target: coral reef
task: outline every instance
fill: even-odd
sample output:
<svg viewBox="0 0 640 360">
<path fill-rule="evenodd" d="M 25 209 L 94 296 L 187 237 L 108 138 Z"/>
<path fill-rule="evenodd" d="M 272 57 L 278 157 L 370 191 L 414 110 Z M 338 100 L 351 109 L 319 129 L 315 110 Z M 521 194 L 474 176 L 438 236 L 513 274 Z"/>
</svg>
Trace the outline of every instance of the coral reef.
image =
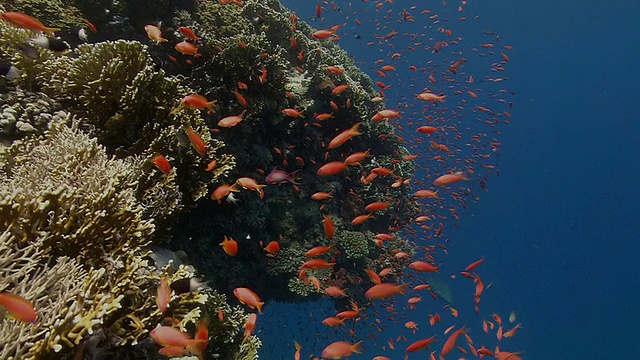
<svg viewBox="0 0 640 360">
<path fill-rule="evenodd" d="M 33 302 L 39 317 L 35 325 L 3 320 L 0 341 L 4 359 L 55 358 L 53 354 L 63 353 L 78 345 L 97 328 L 102 328 L 120 344 L 134 344 L 164 317 L 154 306 L 155 283 L 167 274 L 156 273 L 144 258 L 148 252 L 144 248 L 149 242 L 154 229 L 153 222 L 142 218 L 142 208 L 135 196 L 138 176 L 141 171 L 141 158 L 114 159 L 93 139 L 77 129 L 77 123 L 53 122 L 44 137 L 18 141 L 0 152 L 0 179 L 4 185 L 0 190 L 0 254 L 0 291 L 16 292 Z M 173 316 L 182 319 L 181 327 L 194 322 L 199 316 L 199 306 L 207 300 L 206 295 L 195 292 L 179 296 L 170 303 Z M 175 279 L 194 275 L 182 268 L 171 274 Z"/>
<path fill-rule="evenodd" d="M 243 343 L 239 329 L 245 317 L 242 308 L 228 305 L 223 294 L 238 286 L 249 286 L 264 299 L 298 300 L 316 298 L 328 284 L 341 285 L 359 302 L 363 291 L 359 278 L 364 268 L 393 270 L 387 281 L 394 281 L 408 260 L 394 257 L 397 251 L 411 252 L 403 240 L 391 240 L 381 247 L 372 240 L 375 233 L 394 233 L 415 214 L 417 206 L 407 186 L 391 186 L 413 176 L 415 164 L 400 159 L 408 153 L 388 122 L 368 120 L 385 105 L 369 101 L 377 95 L 372 82 L 335 43 L 312 39 L 313 30 L 274 0 L 248 1 L 242 7 L 215 2 L 159 1 L 145 15 L 132 17 L 150 1 L 55 1 L 49 9 L 37 0 L 7 2 L 9 8 L 30 13 L 49 25 L 63 27 L 62 37 L 69 38 L 87 17 L 101 29 L 98 42 L 79 45 L 65 55 L 41 49 L 38 57 L 28 56 L 21 45 L 36 33 L 0 22 L 0 52 L 19 68 L 21 76 L 0 98 L 0 129 L 12 147 L 1 150 L 0 179 L 8 185 L 0 194 L 0 206 L 3 252 L 16 263 L 0 269 L 10 275 L 0 280 L 0 290 L 20 291 L 34 301 L 41 317 L 37 327 L 7 322 L 7 357 L 62 354 L 81 344 L 93 356 L 104 352 L 116 357 L 122 349 L 106 348 L 108 343 L 152 353 L 155 345 L 145 335 L 164 318 L 153 302 L 157 283 L 162 277 L 169 281 L 194 276 L 190 268 L 147 263 L 150 242 L 185 252 L 197 270 L 203 273 L 214 289 L 172 296 L 170 311 L 181 329 L 192 332 L 198 318 L 208 319 L 210 336 L 206 357 L 255 359 L 260 341 L 255 336 Z M 265 187 L 264 199 L 251 190 L 237 193 L 235 202 L 198 201 L 210 190 L 244 176 L 262 181 L 276 167 L 293 174 L 295 181 Z M 170 27 L 188 26 L 200 34 L 197 57 L 176 53 L 171 46 L 182 38 L 176 31 L 164 31 L 169 43 L 145 45 L 144 25 L 160 19 Z M 337 263 L 332 270 L 309 270 L 307 276 L 316 282 L 307 284 L 297 277 L 307 249 L 333 243 L 338 251 L 329 257 Z M 325 177 L 316 174 L 322 164 L 369 150 L 371 157 L 335 176 Z M 195 92 L 217 102 L 212 113 L 180 106 L 180 99 Z M 376 201 L 390 201 L 388 210 L 375 213 L 375 220 L 354 226 L 350 220 L 364 213 L 364 205 Z M 359 123 L 361 134 L 337 149 L 327 149 L 327 144 L 342 131 Z M 240 250 L 232 259 L 218 245 L 224 235 L 237 239 Z M 68 293 L 63 309 L 46 302 L 45 291 Z M 208 151 L 199 154 L 184 133 L 188 128 L 201 138 Z M 243 121 L 230 129 L 215 126 L 221 118 L 242 114 Z M 321 221 L 328 213 L 335 222 L 335 238 L 328 239 Z M 282 251 L 267 258 L 262 245 L 277 238 Z M 172 169 L 162 171 L 149 160 L 156 154 L 164 155 Z M 375 167 L 388 169 L 393 175 L 364 180 Z M 331 191 L 333 197 L 320 203 L 310 198 L 317 191 Z M 17 286 L 25 281 L 38 278 L 32 290 Z M 344 74 L 327 72 L 328 65 L 340 65 Z M 343 93 L 331 93 L 338 84 L 349 86 Z M 301 115 L 292 118 L 282 109 L 296 109 Z M 66 115 L 76 119 L 65 124 L 56 120 Z M 317 120 L 314 114 L 329 114 L 327 120 Z M 19 139 L 46 131 L 44 137 Z M 19 334 L 28 334 L 28 349 Z"/>
<path fill-rule="evenodd" d="M 222 128 L 214 135 L 228 145 L 224 148 L 235 156 L 236 166 L 230 173 L 231 179 L 246 176 L 260 180 L 275 167 L 294 173 L 300 184 L 267 185 L 264 199 L 240 192 L 237 204 L 201 204 L 183 217 L 176 228 L 192 230 L 174 232 L 172 247 L 185 250 L 200 269 L 223 289 L 230 290 L 239 284 L 251 287 L 265 298 L 289 300 L 284 292 L 295 288 L 295 293 L 306 293 L 308 286 L 297 279 L 300 264 L 305 261 L 304 252 L 313 246 L 337 243 L 345 255 L 336 257 L 336 270 L 346 269 L 325 280 L 334 281 L 337 274 L 349 278 L 360 276 L 360 270 L 352 265 L 355 258 L 360 266 L 393 257 L 392 247 L 376 248 L 372 234 L 398 229 L 416 213 L 417 205 L 406 186 L 392 187 L 393 182 L 410 178 L 414 172 L 413 162 L 398 160 L 408 153 L 389 123 L 367 121 L 384 106 L 369 100 L 377 94 L 370 78 L 356 67 L 346 53 L 333 43 L 311 39 L 313 29 L 288 12 L 276 1 L 247 1 L 243 7 L 221 5 L 215 2 L 199 2 L 195 12 L 180 11 L 172 20 L 175 25 L 189 26 L 202 36 L 201 57 L 186 65 L 184 57 L 177 57 L 176 71 L 189 73 L 189 86 L 208 97 L 218 99 L 216 114 L 204 116 L 211 128 L 223 117 L 243 113 L 243 122 L 232 128 Z M 351 153 L 367 150 L 373 155 L 359 166 L 352 166 L 342 175 L 326 178 L 315 174 L 322 163 L 342 160 Z M 356 226 L 349 224 L 353 218 L 363 213 L 366 203 L 394 199 L 388 211 L 375 215 L 375 220 Z M 359 122 L 362 133 L 337 150 L 327 151 L 326 144 L 341 131 Z M 327 242 L 321 223 L 323 213 L 333 214 L 336 221 L 336 234 L 351 234 L 341 247 L 339 237 Z M 234 237 L 241 247 L 238 257 L 230 258 L 218 249 L 217 245 L 225 235 Z M 279 238 L 281 252 L 271 260 L 255 242 L 266 243 Z M 367 184 L 361 181 L 375 166 L 392 170 L 394 176 L 381 177 Z M 323 202 L 323 211 L 318 210 L 319 204 L 309 198 L 314 192 L 333 190 L 333 199 Z M 297 109 L 303 114 L 296 119 L 283 114 L 283 108 Z M 336 96 L 330 92 L 337 84 L 348 84 L 348 90 Z M 326 71 L 327 65 L 338 65 L 346 71 L 340 75 Z M 314 113 L 331 113 L 333 117 L 321 122 L 314 120 Z M 238 93 L 248 101 L 246 107 L 239 102 Z M 399 264 L 394 276 L 401 276 Z M 270 277 L 265 279 L 265 266 Z M 238 88 L 241 82 L 246 88 Z"/>
</svg>

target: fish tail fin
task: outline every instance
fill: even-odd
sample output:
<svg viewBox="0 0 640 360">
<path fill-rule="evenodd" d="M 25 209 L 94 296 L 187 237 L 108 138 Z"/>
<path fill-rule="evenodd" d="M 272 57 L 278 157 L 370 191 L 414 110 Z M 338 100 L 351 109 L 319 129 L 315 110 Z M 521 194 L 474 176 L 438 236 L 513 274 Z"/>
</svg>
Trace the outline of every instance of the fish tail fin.
<svg viewBox="0 0 640 360">
<path fill-rule="evenodd" d="M 258 302 L 256 305 L 256 307 L 258 310 L 261 315 L 262 313 L 262 308 L 264 304 L 264 302 Z"/>
<path fill-rule="evenodd" d="M 214 113 L 214 109 L 213 106 L 215 105 L 217 101 L 215 100 L 213 100 L 206 103 L 206 107 L 208 110 L 208 112 L 209 114 Z"/>
<path fill-rule="evenodd" d="M 362 123 L 361 122 L 357 122 L 359 123 L 354 124 L 351 129 L 352 130 L 354 134 L 353 136 L 361 135 L 362 134 L 359 130 L 360 127 Z"/>
<path fill-rule="evenodd" d="M 55 32 L 61 31 L 61 28 L 51 27 L 45 27 L 41 30 L 44 32 L 48 34 L 54 35 Z"/>
<path fill-rule="evenodd" d="M 400 285 L 400 288 L 399 292 L 403 295 L 405 295 L 406 291 L 406 290 L 409 285 L 408 283 L 404 283 Z"/>
<path fill-rule="evenodd" d="M 353 352 L 359 354 L 361 354 L 360 344 L 361 345 L 363 341 L 364 340 L 361 340 L 351 346 L 352 353 Z"/>
</svg>

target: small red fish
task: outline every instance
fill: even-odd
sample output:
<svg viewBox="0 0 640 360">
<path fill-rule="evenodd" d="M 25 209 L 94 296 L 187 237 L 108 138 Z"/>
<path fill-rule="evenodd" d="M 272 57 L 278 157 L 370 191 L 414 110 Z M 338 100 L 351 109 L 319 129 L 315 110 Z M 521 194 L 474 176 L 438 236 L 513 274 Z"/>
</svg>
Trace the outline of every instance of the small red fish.
<svg viewBox="0 0 640 360">
<path fill-rule="evenodd" d="M 35 323 L 37 316 L 32 303 L 19 295 L 5 292 L 0 292 L 0 306 L 4 308 L 15 318 L 22 321 L 33 323 Z"/>
<path fill-rule="evenodd" d="M 269 255 L 274 255 L 278 252 L 280 251 L 280 246 L 278 242 L 279 241 L 272 241 L 267 244 L 267 246 L 263 249 L 269 253 Z"/>
<path fill-rule="evenodd" d="M 201 55 L 198 51 L 198 47 L 192 43 L 186 41 L 182 41 L 182 42 L 176 44 L 174 47 L 177 51 L 185 55 L 191 55 L 195 57 L 200 57 Z"/>
<path fill-rule="evenodd" d="M 337 174 L 347 169 L 347 164 L 344 162 L 336 161 L 335 161 L 327 163 L 318 169 L 317 174 L 321 176 L 328 176 Z"/>
<path fill-rule="evenodd" d="M 238 245 L 236 241 L 232 238 L 227 238 L 227 236 L 224 236 L 224 241 L 219 244 L 228 255 L 232 256 L 236 256 L 236 255 L 238 251 Z"/>
<path fill-rule="evenodd" d="M 181 33 L 181 34 L 189 39 L 194 41 L 198 41 L 200 39 L 199 38 L 195 33 L 193 30 L 188 27 L 184 26 L 181 26 L 176 29 Z"/>
<path fill-rule="evenodd" d="M 253 309 L 257 309 L 262 314 L 262 308 L 264 304 L 258 296 L 258 295 L 248 288 L 240 287 L 234 289 L 233 292 L 237 299 L 242 303 L 248 306 Z"/>
<path fill-rule="evenodd" d="M 168 310 L 171 294 L 171 290 L 168 283 L 167 279 L 164 278 L 160 280 L 157 290 L 156 304 L 161 312 L 164 313 Z"/>
<path fill-rule="evenodd" d="M 207 148 L 205 143 L 201 137 L 190 127 L 187 127 L 186 130 L 187 135 L 197 153 L 201 156 L 203 156 L 207 153 Z"/>
<path fill-rule="evenodd" d="M 334 35 L 334 31 L 330 30 L 323 29 L 319 30 L 318 30 L 311 34 L 314 39 L 326 39 Z"/>
<path fill-rule="evenodd" d="M 167 39 L 162 37 L 161 30 L 160 28 L 154 25 L 145 25 L 145 30 L 149 38 L 150 39 L 155 41 L 158 43 L 163 42 L 167 42 L 168 40 Z"/>
<path fill-rule="evenodd" d="M 170 164 L 166 158 L 163 155 L 159 154 L 155 154 L 151 160 L 154 165 L 162 172 L 166 175 L 167 175 L 171 172 L 172 168 Z"/>
<path fill-rule="evenodd" d="M 39 20 L 33 17 L 20 12 L 5 12 L 0 14 L 0 18 L 11 23 L 15 26 L 25 29 L 52 33 L 60 30 L 60 28 L 47 27 Z"/>
<path fill-rule="evenodd" d="M 196 94 L 190 94 L 181 99 L 180 104 L 188 108 L 193 109 L 202 109 L 206 108 L 209 109 L 209 112 L 213 112 L 213 106 L 216 102 L 215 100 L 209 101 L 203 96 Z"/>
<path fill-rule="evenodd" d="M 330 241 L 333 237 L 335 232 L 334 228 L 335 224 L 334 222 L 329 215 L 323 215 L 324 218 L 323 218 L 322 222 L 326 236 Z"/>
</svg>

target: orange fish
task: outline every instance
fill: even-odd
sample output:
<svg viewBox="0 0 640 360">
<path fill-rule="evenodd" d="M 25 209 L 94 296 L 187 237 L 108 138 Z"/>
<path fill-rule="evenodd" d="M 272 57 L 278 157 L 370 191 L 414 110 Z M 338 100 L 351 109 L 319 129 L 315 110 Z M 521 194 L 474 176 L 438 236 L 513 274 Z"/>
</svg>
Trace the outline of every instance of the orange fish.
<svg viewBox="0 0 640 360">
<path fill-rule="evenodd" d="M 0 292 L 0 306 L 4 308 L 15 318 L 22 321 L 26 322 L 35 323 L 37 316 L 32 303 L 19 295 L 13 294 L 6 292 Z"/>
<path fill-rule="evenodd" d="M 313 260 L 309 260 L 302 264 L 302 268 L 313 269 L 322 269 L 331 268 L 335 265 L 335 261 L 331 263 L 326 260 L 322 259 L 311 259 Z"/>
<path fill-rule="evenodd" d="M 374 202 L 369 204 L 365 207 L 365 211 L 370 212 L 372 212 L 384 210 L 388 209 L 389 203 L 385 202 Z"/>
<path fill-rule="evenodd" d="M 226 184 L 223 184 L 214 190 L 211 196 L 211 200 L 216 200 L 220 204 L 222 200 L 230 194 L 230 192 L 239 192 L 239 190 L 235 187 L 236 183 L 230 186 Z"/>
<path fill-rule="evenodd" d="M 334 327 L 339 326 L 344 324 L 345 319 L 341 319 L 337 317 L 329 317 L 322 320 L 322 324 L 326 326 Z"/>
<path fill-rule="evenodd" d="M 237 178 L 236 183 L 245 189 L 258 191 L 257 192 L 260 194 L 260 198 L 264 198 L 264 192 L 263 188 L 267 186 L 268 185 L 262 184 L 258 184 L 257 180 L 254 179 L 249 177 L 242 177 L 238 179 Z"/>
<path fill-rule="evenodd" d="M 365 158 L 370 157 L 371 157 L 370 150 L 366 150 L 368 151 L 354 153 L 350 155 L 346 158 L 344 162 L 348 165 L 360 165 L 360 164 Z"/>
<path fill-rule="evenodd" d="M 181 34 L 189 39 L 194 41 L 198 41 L 200 39 L 199 38 L 192 29 L 189 28 L 185 26 L 181 26 L 176 29 L 181 33 Z"/>
<path fill-rule="evenodd" d="M 168 40 L 167 39 L 162 37 L 161 30 L 160 28 L 154 25 L 145 25 L 145 30 L 149 38 L 150 39 L 155 41 L 158 43 L 163 42 L 167 42 Z"/>
<path fill-rule="evenodd" d="M 435 341 L 435 336 L 431 336 L 433 337 L 418 340 L 411 344 L 406 348 L 405 353 L 415 352 L 425 348 L 428 349 L 430 344 Z"/>
<path fill-rule="evenodd" d="M 244 333 L 244 337 L 242 342 L 244 343 L 254 331 L 256 326 L 257 320 L 257 314 L 251 312 L 245 321 L 243 325 L 244 330 L 245 329 Z"/>
<path fill-rule="evenodd" d="M 235 126 L 240 123 L 243 119 L 242 115 L 237 115 L 235 116 L 229 116 L 222 119 L 218 122 L 218 126 L 223 127 L 231 127 Z"/>
<path fill-rule="evenodd" d="M 343 162 L 337 161 L 327 163 L 318 169 L 317 174 L 321 176 L 328 176 L 337 174 L 347 169 L 347 164 Z"/>
<path fill-rule="evenodd" d="M 193 354 L 201 356 L 203 348 L 206 347 L 206 340 L 198 339 L 190 339 L 188 335 L 182 332 L 178 329 L 170 326 L 158 326 L 150 332 L 150 335 L 153 340 L 160 345 L 166 347 L 179 347 L 186 348 Z"/>
<path fill-rule="evenodd" d="M 354 353 L 360 354 L 361 352 L 360 347 L 362 340 L 354 344 L 351 344 L 347 342 L 343 341 L 337 341 L 329 345 L 323 350 L 321 354 L 322 358 L 327 359 L 341 359 L 350 356 Z"/>
<path fill-rule="evenodd" d="M 165 313 L 168 309 L 171 296 L 171 290 L 169 286 L 168 281 L 164 278 L 160 280 L 157 290 L 156 304 L 161 312 Z"/>
<path fill-rule="evenodd" d="M 228 255 L 232 256 L 236 256 L 238 249 L 238 245 L 236 241 L 232 238 L 227 238 L 227 236 L 224 236 L 224 241 L 219 244 Z"/>
<path fill-rule="evenodd" d="M 333 196 L 331 192 L 330 193 L 322 192 L 316 192 L 310 197 L 314 200 L 324 200 L 330 198 L 334 197 Z"/>
<path fill-rule="evenodd" d="M 523 328 L 521 324 L 516 324 L 513 328 L 503 333 L 503 337 L 507 338 L 515 336 L 516 332 L 519 328 Z"/>
<path fill-rule="evenodd" d="M 205 350 L 208 342 L 209 335 L 207 322 L 198 322 L 196 334 L 194 336 L 195 344 L 195 348 L 201 352 Z"/>
<path fill-rule="evenodd" d="M 252 309 L 257 309 L 261 313 L 262 308 L 264 304 L 257 295 L 253 291 L 248 288 L 239 287 L 232 290 L 237 299 L 242 303 L 248 306 Z"/>
<path fill-rule="evenodd" d="M 183 41 L 181 42 L 176 44 L 174 47 L 177 51 L 185 55 L 191 55 L 195 57 L 200 57 L 201 55 L 198 51 L 198 47 L 192 43 L 191 43 L 187 41 Z"/>
<path fill-rule="evenodd" d="M 466 272 L 470 271 L 474 269 L 481 264 L 484 260 L 484 258 L 482 258 L 468 265 L 465 269 Z"/>
<path fill-rule="evenodd" d="M 440 359 L 444 359 L 444 356 L 448 354 L 454 347 L 456 342 L 459 335 L 466 332 L 465 328 L 464 327 L 459 329 L 452 333 L 446 341 L 441 351 L 440 358 Z"/>
<path fill-rule="evenodd" d="M 316 120 L 320 121 L 324 121 L 334 117 L 333 113 L 323 113 L 319 114 L 315 113 L 314 116 Z"/>
<path fill-rule="evenodd" d="M 332 95 L 337 95 L 345 91 L 349 86 L 348 84 L 342 84 L 333 88 L 331 92 Z"/>
<path fill-rule="evenodd" d="M 433 185 L 438 186 L 446 186 L 462 180 L 469 180 L 465 175 L 463 172 L 457 172 L 455 173 L 442 175 L 435 180 L 434 179 Z"/>
<path fill-rule="evenodd" d="M 367 215 L 360 215 L 354 218 L 351 223 L 353 225 L 357 225 L 361 224 L 370 219 L 374 217 L 373 216 L 369 214 L 365 214 Z"/>
<path fill-rule="evenodd" d="M 280 247 L 278 241 L 270 241 L 265 248 L 262 248 L 270 254 L 267 255 L 274 255 L 278 252 L 280 251 Z"/>
<path fill-rule="evenodd" d="M 445 98 L 445 95 L 437 95 L 429 92 L 425 92 L 417 95 L 416 97 L 421 100 L 426 101 L 436 102 L 439 101 L 443 102 Z"/>
<path fill-rule="evenodd" d="M 327 66 L 327 71 L 328 71 L 334 74 L 339 75 L 343 74 L 344 72 L 345 71 L 341 68 L 336 66 Z"/>
<path fill-rule="evenodd" d="M 317 246 L 307 251 L 305 254 L 306 257 L 311 257 L 320 256 L 325 254 L 329 252 L 333 249 L 335 245 L 331 245 L 329 246 Z"/>
<path fill-rule="evenodd" d="M 383 277 L 391 273 L 392 269 L 393 268 L 386 268 L 382 269 L 379 273 L 379 276 Z"/>
<path fill-rule="evenodd" d="M 368 268 L 364 270 L 367 274 L 370 280 L 375 284 L 381 284 L 382 282 L 378 274 L 374 271 Z"/>
<path fill-rule="evenodd" d="M 434 266 L 426 262 L 420 261 L 416 261 L 409 264 L 410 268 L 417 271 L 424 272 L 438 272 L 439 270 L 439 266 L 441 265 L 435 266 Z"/>
<path fill-rule="evenodd" d="M 329 286 L 323 291 L 328 295 L 335 298 L 340 297 L 346 297 L 348 296 L 345 291 L 345 290 L 340 288 L 336 286 Z"/>
<path fill-rule="evenodd" d="M 381 121 L 387 119 L 392 119 L 399 116 L 400 114 L 398 111 L 387 109 L 378 112 L 370 119 L 373 121 Z"/>
<path fill-rule="evenodd" d="M 386 298 L 394 296 L 400 294 L 404 295 L 407 284 L 398 285 L 394 283 L 381 283 L 373 286 L 368 290 L 364 294 L 367 299 L 372 300 L 377 300 Z"/>
<path fill-rule="evenodd" d="M 181 99 L 180 104 L 188 108 L 193 109 L 201 109 L 208 108 L 210 113 L 214 111 L 213 106 L 216 102 L 215 100 L 209 101 L 204 97 L 198 94 L 190 94 Z"/>
<path fill-rule="evenodd" d="M 300 360 L 301 358 L 301 345 L 295 341 L 294 342 L 294 346 L 296 350 L 296 351 L 294 355 L 294 360 Z"/>
<path fill-rule="evenodd" d="M 84 21 L 93 33 L 97 33 L 98 31 L 97 27 L 92 23 L 88 20 L 83 18 L 83 23 Z"/>
<path fill-rule="evenodd" d="M 333 237 L 335 232 L 335 224 L 334 222 L 329 215 L 323 215 L 323 219 L 322 222 L 325 233 L 325 234 L 330 241 Z"/>
<path fill-rule="evenodd" d="M 47 27 L 42 24 L 39 20 L 33 17 L 20 12 L 5 12 L 0 14 L 0 18 L 11 23 L 15 26 L 25 29 L 52 33 L 60 30 L 59 28 Z"/>
<path fill-rule="evenodd" d="M 361 123 L 356 123 L 350 128 L 345 130 L 338 135 L 333 139 L 331 141 L 328 146 L 329 149 L 334 149 L 340 146 L 353 137 L 363 134 L 359 130 Z"/>
<path fill-rule="evenodd" d="M 422 198 L 437 198 L 437 191 L 425 190 L 418 190 L 413 194 L 417 197 Z"/>
<path fill-rule="evenodd" d="M 190 141 L 191 141 L 192 145 L 196 151 L 200 156 L 204 156 L 207 152 L 207 148 L 205 143 L 201 137 L 190 127 L 187 127 L 185 130 Z"/>
<path fill-rule="evenodd" d="M 259 80 L 261 84 L 265 84 L 267 80 L 267 70 L 264 66 L 258 71 L 260 71 Z"/>
<path fill-rule="evenodd" d="M 238 89 L 234 89 L 234 93 L 236 97 L 236 98 L 241 105 L 246 108 L 247 106 L 248 108 L 248 103 L 244 96 L 243 95 L 239 93 Z"/>
<path fill-rule="evenodd" d="M 311 34 L 314 39 L 325 39 L 331 37 L 333 34 L 334 36 L 334 31 L 323 29 L 322 30 L 318 30 Z"/>
<path fill-rule="evenodd" d="M 437 131 L 438 129 L 437 127 L 429 126 L 421 126 L 415 131 L 426 134 L 430 134 Z"/>
<path fill-rule="evenodd" d="M 168 161 L 164 156 L 160 154 L 155 154 L 151 160 L 154 165 L 163 173 L 166 175 L 170 173 L 172 169 L 171 165 Z"/>
<path fill-rule="evenodd" d="M 297 109 L 290 108 L 286 108 L 282 110 L 282 113 L 290 117 L 304 117 L 303 113 L 297 110 Z"/>
<path fill-rule="evenodd" d="M 211 171 L 215 169 L 216 168 L 218 164 L 217 160 L 212 160 L 214 161 L 209 162 L 205 170 L 207 171 Z"/>
</svg>

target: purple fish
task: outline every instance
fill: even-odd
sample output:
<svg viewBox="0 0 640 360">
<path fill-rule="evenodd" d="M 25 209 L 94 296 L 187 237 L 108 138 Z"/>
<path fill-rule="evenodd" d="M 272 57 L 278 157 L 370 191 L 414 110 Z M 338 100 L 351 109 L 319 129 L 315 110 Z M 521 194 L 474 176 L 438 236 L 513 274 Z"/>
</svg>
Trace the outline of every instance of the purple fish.
<svg viewBox="0 0 640 360">
<path fill-rule="evenodd" d="M 266 181 L 271 184 L 281 184 L 287 182 L 298 185 L 299 183 L 295 182 L 293 175 L 300 170 L 297 170 L 291 173 L 288 173 L 282 170 L 279 170 L 276 166 L 271 172 L 271 173 L 266 176 Z"/>
</svg>

